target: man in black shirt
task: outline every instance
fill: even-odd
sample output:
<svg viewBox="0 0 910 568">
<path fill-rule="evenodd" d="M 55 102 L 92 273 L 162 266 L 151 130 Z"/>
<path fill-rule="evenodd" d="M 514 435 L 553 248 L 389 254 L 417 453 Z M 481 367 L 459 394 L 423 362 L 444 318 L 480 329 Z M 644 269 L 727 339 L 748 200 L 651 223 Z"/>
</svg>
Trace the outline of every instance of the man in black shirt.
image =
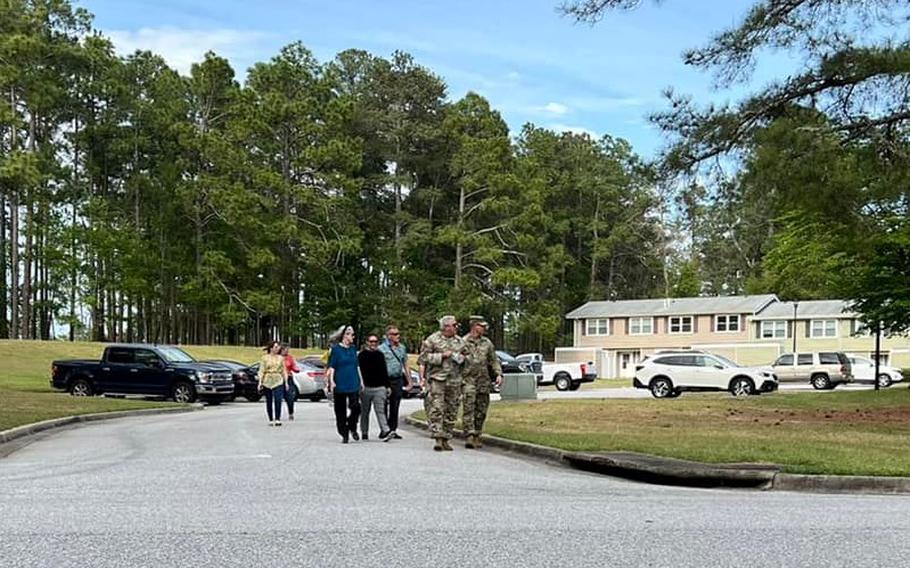
<svg viewBox="0 0 910 568">
<path fill-rule="evenodd" d="M 384 439 L 390 433 L 385 412 L 386 401 L 390 390 L 390 383 L 384 355 L 378 350 L 379 341 L 377 335 L 370 335 L 367 339 L 367 347 L 358 354 L 358 362 L 364 385 L 361 395 L 361 405 L 363 409 L 361 416 L 361 432 L 363 440 L 368 440 L 370 418 L 369 409 L 372 404 L 380 429 L 379 439 Z"/>
</svg>

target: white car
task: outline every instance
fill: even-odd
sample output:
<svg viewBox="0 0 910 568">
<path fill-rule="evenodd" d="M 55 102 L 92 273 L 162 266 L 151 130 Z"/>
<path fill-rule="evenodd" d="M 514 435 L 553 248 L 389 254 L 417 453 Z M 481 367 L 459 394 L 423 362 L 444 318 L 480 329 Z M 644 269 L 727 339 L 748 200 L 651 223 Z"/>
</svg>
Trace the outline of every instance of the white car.
<svg viewBox="0 0 910 568">
<path fill-rule="evenodd" d="M 778 390 L 778 379 L 769 368 L 753 367 L 744 367 L 724 357 L 710 353 L 695 351 L 658 352 L 640 363 L 636 367 L 633 385 L 637 388 L 649 389 L 655 398 L 673 398 L 685 391 L 728 391 L 734 396 L 742 396 Z"/>
<path fill-rule="evenodd" d="M 848 355 L 852 368 L 852 372 L 855 382 L 873 383 L 875 372 L 875 362 L 869 358 L 853 355 Z M 901 370 L 896 368 L 880 364 L 879 369 L 878 382 L 880 388 L 887 388 L 893 383 L 902 381 L 903 377 Z"/>
</svg>

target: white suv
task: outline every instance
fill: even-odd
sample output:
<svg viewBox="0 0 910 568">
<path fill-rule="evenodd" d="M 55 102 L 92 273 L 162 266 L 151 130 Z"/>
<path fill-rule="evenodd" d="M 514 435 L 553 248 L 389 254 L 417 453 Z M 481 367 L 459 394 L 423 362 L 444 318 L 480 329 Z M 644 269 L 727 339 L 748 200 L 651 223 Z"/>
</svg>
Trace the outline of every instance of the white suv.
<svg viewBox="0 0 910 568">
<path fill-rule="evenodd" d="M 649 389 L 655 398 L 673 398 L 685 391 L 728 391 L 735 396 L 742 396 L 778 390 L 778 379 L 769 368 L 743 367 L 723 356 L 697 351 L 658 352 L 637 365 L 633 385 L 637 388 Z"/>
</svg>

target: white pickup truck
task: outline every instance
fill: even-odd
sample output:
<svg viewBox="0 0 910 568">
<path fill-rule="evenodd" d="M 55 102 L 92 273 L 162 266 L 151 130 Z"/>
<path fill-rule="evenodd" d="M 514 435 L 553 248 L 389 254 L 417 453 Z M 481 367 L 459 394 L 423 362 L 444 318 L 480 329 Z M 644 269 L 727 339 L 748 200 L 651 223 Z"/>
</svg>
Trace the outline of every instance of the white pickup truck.
<svg viewBox="0 0 910 568">
<path fill-rule="evenodd" d="M 538 383 L 539 385 L 554 384 L 559 391 L 576 390 L 584 383 L 593 382 L 597 376 L 594 362 L 564 363 L 565 364 L 544 361 L 543 355 L 539 353 L 526 353 L 516 356 L 519 361 L 527 363 L 535 373 L 540 373 Z"/>
</svg>

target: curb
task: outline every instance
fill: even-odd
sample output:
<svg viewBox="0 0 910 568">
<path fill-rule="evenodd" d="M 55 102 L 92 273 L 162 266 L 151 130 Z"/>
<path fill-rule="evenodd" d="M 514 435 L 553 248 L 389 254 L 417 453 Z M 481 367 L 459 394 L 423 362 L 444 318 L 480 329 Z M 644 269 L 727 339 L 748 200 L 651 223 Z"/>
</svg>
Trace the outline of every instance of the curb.
<svg viewBox="0 0 910 568">
<path fill-rule="evenodd" d="M 828 493 L 879 494 L 910 494 L 910 477 L 814 475 L 782 473 L 781 466 L 774 464 L 713 464 L 676 459 L 632 452 L 571 452 L 545 446 L 484 435 L 484 445 L 555 463 L 567 464 L 577 469 L 646 483 L 705 488 L 747 488 L 763 490 Z M 405 423 L 423 430 L 429 429 L 426 422 L 407 416 Z M 456 432 L 456 437 L 463 437 L 460 432 Z"/>
<path fill-rule="evenodd" d="M 203 406 L 200 402 L 180 407 L 156 408 L 118 411 L 68 416 L 20 426 L 0 432 L 0 446 L 15 441 L 30 437 L 47 431 L 85 422 L 91 422 L 135 416 L 163 414 L 170 413 L 180 413 L 203 410 Z M 0 456 L 6 455 L 0 452 Z"/>
</svg>

